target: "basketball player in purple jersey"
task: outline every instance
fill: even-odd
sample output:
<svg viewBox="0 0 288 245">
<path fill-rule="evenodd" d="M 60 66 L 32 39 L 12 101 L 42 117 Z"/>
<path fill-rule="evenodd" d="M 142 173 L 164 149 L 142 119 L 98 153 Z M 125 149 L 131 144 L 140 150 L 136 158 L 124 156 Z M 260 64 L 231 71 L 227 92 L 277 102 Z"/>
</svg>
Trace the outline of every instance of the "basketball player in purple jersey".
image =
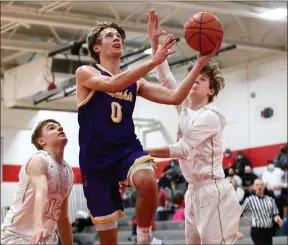
<svg viewBox="0 0 288 245">
<path fill-rule="evenodd" d="M 30 159 L 20 169 L 18 186 L 11 206 L 5 217 L 4 223 L 1 226 L 1 244 L 58 244 L 58 239 L 55 232 L 57 228 L 63 245 L 69 245 L 73 244 L 71 225 L 68 216 L 68 198 L 73 184 L 74 176 L 72 169 L 63 159 L 64 153 L 64 149 L 67 143 L 67 138 L 59 122 L 52 119 L 48 119 L 43 121 L 36 127 L 32 136 L 32 142 L 39 151 L 30 157 Z"/>
<path fill-rule="evenodd" d="M 80 149 L 79 162 L 83 179 L 84 192 L 92 220 L 96 226 L 101 244 L 117 244 L 117 219 L 123 216 L 123 206 L 119 190 L 119 181 L 138 190 L 139 196 L 136 204 L 137 244 L 162 244 L 159 240 L 152 237 L 151 232 L 151 224 L 155 214 L 157 205 L 157 183 L 154 173 L 152 157 L 145 152 L 135 133 L 132 116 L 137 95 L 154 102 L 165 104 L 178 105 L 186 98 L 198 74 L 209 58 L 203 59 L 199 66 L 192 70 L 180 86 L 175 90 L 153 85 L 145 81 L 142 77 L 164 61 L 170 55 L 176 51 L 169 51 L 175 43 L 173 35 L 168 35 L 153 57 L 141 65 L 125 72 L 120 72 L 120 60 L 125 38 L 125 32 L 122 27 L 112 22 L 100 24 L 90 32 L 87 38 L 88 49 L 96 63 L 92 66 L 82 66 L 76 70 L 77 101 L 79 109 L 78 120 L 80 128 L 79 133 L 79 143 Z"/>
<path fill-rule="evenodd" d="M 188 189 L 185 195 L 185 224 L 186 244 L 230 244 L 234 243 L 236 239 L 243 239 L 242 235 L 239 231 L 239 226 L 241 209 L 237 199 L 234 187 L 224 179 L 224 172 L 222 166 L 223 153 L 222 151 L 223 147 L 222 132 L 226 124 L 225 116 L 215 108 L 209 105 L 224 86 L 224 79 L 221 74 L 217 64 L 209 61 L 200 71 L 192 88 L 187 99 L 180 105 L 177 108 L 180 118 L 177 137 L 177 143 L 164 147 L 145 150 L 152 156 L 160 158 L 178 158 L 182 172 L 189 185 Z M 152 53 L 155 53 L 158 47 L 159 37 L 166 32 L 159 32 L 158 27 L 158 15 L 152 10 L 147 14 L 148 26 L 147 24 L 148 35 L 152 43 Z M 156 68 L 158 79 L 163 86 L 173 90 L 184 82 L 177 84 L 176 80 L 171 72 L 167 61 L 166 61 Z M 199 56 L 194 68 L 204 58 Z M 194 69 L 189 63 L 188 70 Z"/>
</svg>

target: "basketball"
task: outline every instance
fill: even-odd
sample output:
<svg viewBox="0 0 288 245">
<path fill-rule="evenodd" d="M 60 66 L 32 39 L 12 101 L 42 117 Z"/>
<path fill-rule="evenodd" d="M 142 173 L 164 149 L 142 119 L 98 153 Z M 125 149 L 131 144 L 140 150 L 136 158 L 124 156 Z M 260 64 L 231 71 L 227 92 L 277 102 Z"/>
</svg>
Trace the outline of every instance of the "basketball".
<svg viewBox="0 0 288 245">
<path fill-rule="evenodd" d="M 224 33 L 224 29 L 221 23 L 217 17 L 211 13 L 205 12 L 200 12 L 195 14 L 189 18 L 184 26 L 184 37 L 187 43 L 192 49 L 201 53 L 208 53 L 212 51 L 215 47 L 221 44 L 223 37 Z"/>
</svg>

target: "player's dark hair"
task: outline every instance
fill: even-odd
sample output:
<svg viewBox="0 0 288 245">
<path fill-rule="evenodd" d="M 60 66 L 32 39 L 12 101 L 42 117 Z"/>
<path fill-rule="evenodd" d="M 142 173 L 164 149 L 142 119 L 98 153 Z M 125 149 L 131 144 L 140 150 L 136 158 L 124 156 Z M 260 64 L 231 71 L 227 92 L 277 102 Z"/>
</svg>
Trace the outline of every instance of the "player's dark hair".
<svg viewBox="0 0 288 245">
<path fill-rule="evenodd" d="M 88 50 L 90 54 L 90 56 L 97 62 L 95 63 L 100 63 L 100 61 L 99 54 L 94 51 L 93 46 L 96 44 L 101 44 L 102 39 L 100 35 L 100 34 L 104 29 L 108 28 L 112 28 L 116 30 L 117 30 L 121 37 L 123 42 L 123 44 L 126 37 L 125 29 L 116 23 L 112 21 L 109 22 L 97 23 L 97 26 L 91 30 L 87 37 L 86 42 L 88 46 Z"/>
<path fill-rule="evenodd" d="M 43 149 L 41 145 L 40 144 L 39 145 L 37 141 L 41 136 L 42 138 L 42 131 L 45 126 L 46 125 L 50 122 L 60 125 L 61 124 L 57 121 L 53 119 L 46 119 L 48 120 L 44 120 L 38 123 L 38 124 L 35 128 L 32 134 L 31 138 L 31 142 L 38 150 L 42 150 Z"/>
<path fill-rule="evenodd" d="M 207 75 L 210 79 L 210 89 L 214 89 L 214 94 L 209 96 L 209 98 L 208 102 L 211 103 L 214 99 L 215 95 L 216 97 L 220 91 L 220 90 L 224 89 L 225 85 L 225 80 L 223 76 L 222 77 L 221 72 L 218 66 L 218 63 L 209 60 L 206 64 L 201 71 L 201 74 L 203 74 Z M 190 72 L 195 64 L 191 62 L 188 64 L 187 71 Z"/>
</svg>

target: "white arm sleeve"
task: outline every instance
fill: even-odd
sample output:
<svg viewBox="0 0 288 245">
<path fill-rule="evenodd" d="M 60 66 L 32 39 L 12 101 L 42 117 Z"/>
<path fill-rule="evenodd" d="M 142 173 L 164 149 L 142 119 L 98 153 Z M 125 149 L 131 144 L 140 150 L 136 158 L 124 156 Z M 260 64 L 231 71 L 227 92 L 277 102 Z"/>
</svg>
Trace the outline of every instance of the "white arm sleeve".
<svg viewBox="0 0 288 245">
<path fill-rule="evenodd" d="M 164 62 L 159 65 L 155 68 L 157 72 L 157 78 L 159 82 L 160 82 L 162 86 L 167 88 L 171 90 L 174 90 L 177 86 L 177 82 L 174 76 L 171 71 L 168 63 L 166 59 Z M 180 115 L 181 108 L 185 103 L 185 101 L 182 103 L 183 104 L 175 107 Z"/>
<path fill-rule="evenodd" d="M 170 157 L 173 158 L 186 159 L 190 151 L 209 138 L 218 132 L 222 130 L 221 122 L 219 116 L 211 110 L 206 110 L 196 118 L 192 124 L 187 127 L 189 127 L 187 133 L 183 135 L 177 143 L 168 146 L 170 153 Z"/>
<path fill-rule="evenodd" d="M 177 83 L 175 78 L 171 71 L 168 63 L 166 59 L 165 61 L 156 67 L 157 74 L 157 78 L 160 82 L 162 86 L 172 90 L 176 88 L 177 87 Z"/>
</svg>

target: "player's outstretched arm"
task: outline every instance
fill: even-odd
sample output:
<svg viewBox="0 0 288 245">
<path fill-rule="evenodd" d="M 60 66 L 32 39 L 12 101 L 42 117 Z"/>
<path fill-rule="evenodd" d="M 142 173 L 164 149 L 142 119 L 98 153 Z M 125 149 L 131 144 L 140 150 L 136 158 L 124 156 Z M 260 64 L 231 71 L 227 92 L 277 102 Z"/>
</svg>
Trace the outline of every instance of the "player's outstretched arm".
<svg viewBox="0 0 288 245">
<path fill-rule="evenodd" d="M 158 65 L 162 63 L 167 57 L 176 52 L 169 50 L 175 45 L 175 41 L 171 42 L 175 35 L 169 34 L 163 43 L 158 49 L 154 56 L 147 61 L 143 64 L 139 66 L 128 71 L 124 72 L 112 77 L 103 76 L 98 73 L 95 68 L 84 66 L 77 69 L 76 74 L 76 79 L 77 83 L 90 89 L 100 91 L 113 93 L 118 92 L 122 90 L 130 85 L 134 83 L 144 76 Z"/>
<path fill-rule="evenodd" d="M 139 87 L 138 94 L 146 99 L 154 102 L 163 104 L 180 105 L 186 98 L 190 92 L 193 85 L 201 71 L 210 58 L 214 56 L 220 47 L 218 45 L 210 54 L 204 55 L 199 55 L 198 59 L 196 63 L 188 74 L 180 84 L 172 91 L 166 88 L 160 86 L 156 86 L 142 81 Z"/>
<path fill-rule="evenodd" d="M 223 129 L 223 125 L 221 123 L 219 116 L 215 113 L 209 110 L 208 110 L 201 114 L 196 118 L 194 120 L 194 124 L 189 126 L 186 133 L 180 138 L 178 142 L 164 147 L 143 149 L 147 152 L 153 157 L 162 158 L 186 159 L 190 151 L 195 148 L 203 142 Z"/>
<path fill-rule="evenodd" d="M 60 216 L 57 223 L 57 227 L 61 241 L 62 244 L 65 245 L 69 245 L 73 244 L 73 240 L 72 229 L 69 219 L 68 214 L 68 209 L 69 195 L 67 195 L 67 196 L 62 203 L 61 207 L 61 211 Z"/>
<path fill-rule="evenodd" d="M 48 184 L 46 176 L 47 170 L 47 165 L 45 161 L 40 157 L 34 157 L 29 162 L 26 170 L 31 179 L 31 181 L 35 191 L 34 212 L 34 225 L 35 229 L 32 238 L 32 244 L 38 244 L 38 242 L 47 237 L 48 233 L 44 226 L 44 222 L 46 209 L 48 190 Z"/>
<path fill-rule="evenodd" d="M 167 33 L 164 31 L 159 31 L 158 25 L 159 17 L 158 19 L 158 14 L 152 9 L 146 14 L 147 20 L 147 33 L 149 38 L 151 42 L 152 54 L 153 55 L 155 54 L 158 48 L 159 44 L 159 37 Z M 167 61 L 166 59 L 164 62 L 159 65 L 155 68 L 157 73 L 157 78 L 161 85 L 165 87 L 173 90 L 177 87 L 177 83 L 175 78 L 171 71 Z"/>
<path fill-rule="evenodd" d="M 185 100 L 189 93 L 198 75 L 201 71 L 204 65 L 202 65 L 198 63 L 196 63 L 196 64 L 185 79 L 183 81 L 180 85 L 173 90 L 160 86 L 151 84 L 144 80 L 145 79 L 140 80 L 138 92 L 139 95 L 148 100 L 154 102 L 162 104 L 175 105 L 179 105 Z"/>
</svg>

